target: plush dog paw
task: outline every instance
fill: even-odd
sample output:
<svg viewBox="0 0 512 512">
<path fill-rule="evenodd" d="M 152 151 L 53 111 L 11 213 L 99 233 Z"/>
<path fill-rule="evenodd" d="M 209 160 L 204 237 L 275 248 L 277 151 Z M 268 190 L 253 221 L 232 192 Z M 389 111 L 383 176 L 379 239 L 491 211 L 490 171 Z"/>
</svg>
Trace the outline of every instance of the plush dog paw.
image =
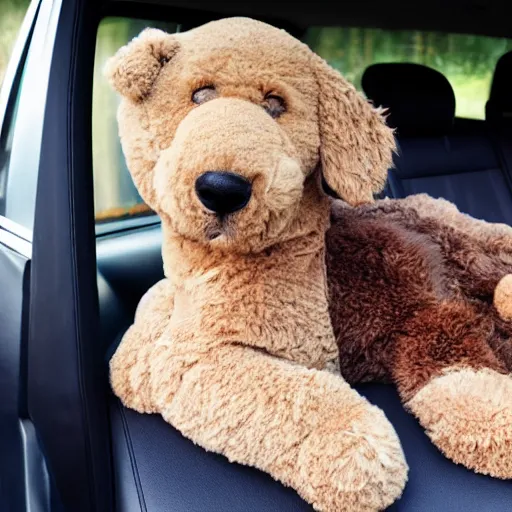
<svg viewBox="0 0 512 512">
<path fill-rule="evenodd" d="M 373 512 L 386 509 L 402 494 L 407 478 L 408 469 L 399 440 L 393 428 L 381 410 L 366 403 L 361 408 L 361 412 L 348 428 L 337 428 L 336 420 L 309 435 L 302 445 L 299 454 L 297 467 L 302 483 L 302 494 L 318 511 L 337 512 L 347 511 L 354 512 Z"/>
<path fill-rule="evenodd" d="M 495 290 L 494 295 L 494 304 L 499 315 L 505 320 L 512 320 L 512 274 L 508 274 L 501 279 L 498 284 Z"/>
<path fill-rule="evenodd" d="M 423 426 L 434 443 L 448 458 L 477 472 L 504 479 L 512 479 L 512 377 L 489 370 L 476 370 L 468 368 L 452 369 L 441 376 L 435 378 L 419 391 L 407 404 Z"/>
</svg>

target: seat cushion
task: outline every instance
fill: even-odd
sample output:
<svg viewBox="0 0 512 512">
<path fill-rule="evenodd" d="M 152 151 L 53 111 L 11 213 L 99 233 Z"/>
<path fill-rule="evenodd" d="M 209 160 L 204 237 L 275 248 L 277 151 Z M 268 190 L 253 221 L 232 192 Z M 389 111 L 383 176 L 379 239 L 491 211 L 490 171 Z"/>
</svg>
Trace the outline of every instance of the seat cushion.
<svg viewBox="0 0 512 512">
<path fill-rule="evenodd" d="M 455 203 L 460 210 L 476 218 L 492 222 L 506 223 L 512 226 L 512 191 L 510 181 L 489 141 L 482 136 L 456 136 L 426 139 L 420 138 L 403 139 L 400 143 L 400 148 L 395 167 L 389 171 L 388 178 L 391 195 L 398 198 L 420 193 L 426 193 L 435 198 L 441 197 Z"/>
<path fill-rule="evenodd" d="M 486 106 L 486 123 L 492 138 L 497 148 L 505 175 L 508 180 L 510 188 L 512 189 L 512 77 L 512 51 L 511 50 L 499 59 L 496 66 L 493 79 L 490 96 Z"/>
<path fill-rule="evenodd" d="M 389 170 L 388 181 L 384 194 L 396 198 L 400 198 L 419 193 L 425 193 L 437 198 L 441 197 L 454 203 L 460 210 L 477 218 L 492 222 L 512 224 L 512 177 L 508 170 L 507 145 L 504 140 L 494 141 L 480 125 L 464 123 L 462 133 L 454 133 L 455 98 L 451 85 L 442 74 L 426 66 L 404 63 L 389 63 L 370 66 L 363 75 L 362 84 L 366 94 L 375 104 L 389 108 L 390 114 L 388 121 L 396 130 L 399 151 L 394 160 L 394 167 Z M 503 91 L 496 78 L 492 90 Z M 507 63 L 506 59 L 502 59 L 501 70 Z"/>
<path fill-rule="evenodd" d="M 111 408 L 117 510 L 121 512 L 263 512 L 288 512 L 314 511 L 294 491 L 273 480 L 270 476 L 253 468 L 231 463 L 221 456 L 204 450 L 185 438 L 158 415 L 142 415 L 123 407 L 116 398 L 112 397 Z M 399 433 L 410 469 L 409 481 L 402 497 L 388 510 L 410 512 L 501 512 L 512 509 L 512 483 L 476 474 L 447 460 L 432 444 L 414 418 L 405 412 L 393 387 L 384 385 L 364 385 L 357 389 L 372 402 L 382 408 Z"/>
</svg>

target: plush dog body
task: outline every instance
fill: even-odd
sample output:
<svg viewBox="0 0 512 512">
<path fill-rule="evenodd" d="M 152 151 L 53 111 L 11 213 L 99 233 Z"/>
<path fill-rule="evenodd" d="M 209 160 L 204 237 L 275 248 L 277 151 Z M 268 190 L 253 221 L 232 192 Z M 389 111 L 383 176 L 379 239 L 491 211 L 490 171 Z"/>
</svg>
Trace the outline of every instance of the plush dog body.
<svg viewBox="0 0 512 512">
<path fill-rule="evenodd" d="M 480 397 L 487 425 L 465 431 L 455 415 L 446 414 L 453 432 L 473 437 L 478 447 L 468 458 L 459 454 L 459 445 L 444 449 L 448 456 L 478 470 L 503 477 L 511 476 L 510 427 L 499 430 L 500 422 L 511 420 L 510 377 L 506 375 L 510 346 L 508 325 L 488 303 L 499 280 L 512 270 L 508 230 L 477 225 L 443 204 L 438 217 L 422 215 L 422 200 L 402 206 L 393 202 L 363 207 L 382 186 L 395 149 L 393 135 L 381 115 L 337 73 L 299 41 L 272 27 L 249 19 L 227 19 L 176 36 L 149 29 L 116 54 L 107 68 L 112 85 L 123 96 L 119 111 L 120 134 L 128 165 L 142 197 L 162 218 L 165 279 L 154 286 L 141 301 L 136 316 L 111 361 L 111 385 L 124 404 L 141 412 L 158 413 L 193 441 L 238 462 L 255 466 L 295 489 L 318 510 L 381 510 L 401 495 L 408 471 L 397 436 L 382 412 L 356 393 L 337 371 L 353 382 L 375 379 L 396 381 L 407 405 L 438 441 L 436 421 L 429 410 L 455 378 L 463 401 Z M 459 239 L 469 240 L 480 256 L 493 243 L 500 247 L 480 267 L 449 262 Z M 228 211 L 217 199 L 219 179 L 230 182 L 230 200 L 241 203 Z M 481 277 L 491 272 L 484 297 L 471 290 L 474 275 Z M 487 384 L 500 391 L 495 402 L 484 403 L 482 394 Z M 321 177 L 345 202 L 334 201 L 322 192 Z M 464 229 L 446 226 L 438 219 L 448 211 Z M 501 294 L 502 312 L 510 305 L 507 285 Z M 446 334 L 446 318 L 454 319 L 453 329 Z M 440 350 L 460 343 L 462 350 Z M 485 322 L 480 310 L 493 311 Z M 446 407 L 459 398 L 446 397 Z M 207 192 L 200 186 L 210 179 Z M 492 449 L 485 442 L 493 435 Z"/>
<path fill-rule="evenodd" d="M 512 325 L 510 314 L 510 273 L 512 269 L 512 228 L 504 225 L 491 225 L 462 214 L 450 203 L 418 194 L 402 200 L 387 200 L 356 208 L 335 204 L 332 212 L 333 224 L 326 236 L 331 315 L 340 351 L 341 373 L 351 383 L 375 381 L 395 383 L 406 408 L 416 416 L 436 445 L 451 459 L 477 471 L 501 478 L 512 478 Z"/>
</svg>

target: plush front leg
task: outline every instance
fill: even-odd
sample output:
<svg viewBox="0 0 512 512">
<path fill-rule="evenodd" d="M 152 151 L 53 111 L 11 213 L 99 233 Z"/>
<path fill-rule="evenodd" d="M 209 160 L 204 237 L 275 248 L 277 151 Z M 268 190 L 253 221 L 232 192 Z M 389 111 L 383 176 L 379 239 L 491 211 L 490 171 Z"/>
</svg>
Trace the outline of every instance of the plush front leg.
<svg viewBox="0 0 512 512">
<path fill-rule="evenodd" d="M 478 318 L 470 306 L 458 303 L 449 302 L 422 311 L 404 327 L 402 335 L 397 338 L 393 374 L 406 407 L 417 417 L 436 446 L 450 459 L 478 472 L 505 479 L 512 478 L 512 376 L 508 373 L 502 362 L 498 361 L 486 341 L 492 326 L 483 318 Z"/>
<path fill-rule="evenodd" d="M 231 461 L 259 468 L 295 490 L 319 511 L 375 511 L 385 509 L 400 495 L 406 482 L 407 468 L 399 441 L 392 427 L 381 410 L 371 405 L 338 376 L 323 371 L 311 370 L 271 356 L 262 351 L 239 345 L 228 345 L 212 349 L 208 352 L 192 354 L 189 350 L 183 351 L 164 336 L 157 344 L 151 359 L 150 377 L 153 409 L 160 412 L 167 421 L 196 443 L 208 450 L 223 454 Z"/>
<path fill-rule="evenodd" d="M 173 298 L 172 287 L 168 279 L 162 279 L 147 291 L 138 304 L 134 322 L 126 332 L 110 362 L 110 376 L 111 386 L 114 392 L 123 402 L 127 406 L 141 412 L 153 412 L 151 403 L 149 398 L 147 373 L 149 366 L 148 360 L 155 343 L 160 337 L 168 324 L 173 310 Z"/>
</svg>

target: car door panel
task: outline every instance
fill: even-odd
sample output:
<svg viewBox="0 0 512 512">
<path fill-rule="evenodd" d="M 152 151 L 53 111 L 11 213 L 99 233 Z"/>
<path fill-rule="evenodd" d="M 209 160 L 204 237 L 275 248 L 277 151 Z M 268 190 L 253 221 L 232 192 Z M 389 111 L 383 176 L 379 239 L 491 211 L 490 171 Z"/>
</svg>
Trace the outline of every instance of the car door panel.
<svg viewBox="0 0 512 512">
<path fill-rule="evenodd" d="M 20 428 L 20 410 L 24 408 L 20 401 L 26 376 L 23 364 L 23 354 L 26 341 L 26 337 L 22 327 L 27 308 L 30 259 L 29 261 L 29 244 L 12 233 L 0 227 L 0 388 L 0 501 L 3 510 L 23 510 L 25 505 L 24 480 L 24 446 L 22 432 Z M 17 246 L 25 254 L 13 249 Z"/>
</svg>

